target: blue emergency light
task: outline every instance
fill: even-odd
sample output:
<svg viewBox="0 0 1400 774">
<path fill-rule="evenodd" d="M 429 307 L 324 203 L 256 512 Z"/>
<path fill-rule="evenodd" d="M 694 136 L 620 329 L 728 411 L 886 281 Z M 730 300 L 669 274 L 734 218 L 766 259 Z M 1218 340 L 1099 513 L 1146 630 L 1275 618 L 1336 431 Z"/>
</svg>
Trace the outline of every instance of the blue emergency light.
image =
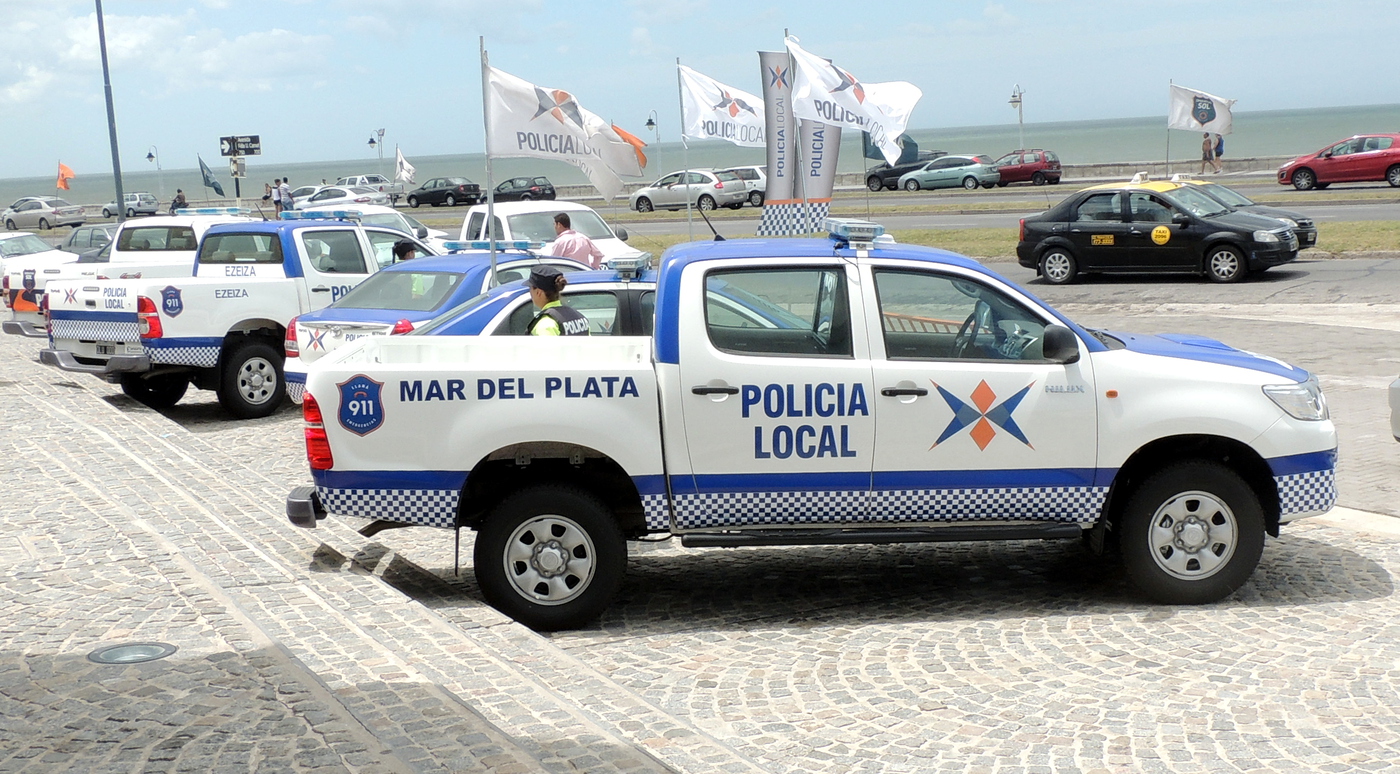
<svg viewBox="0 0 1400 774">
<path fill-rule="evenodd" d="M 880 236 L 884 235 L 885 229 L 883 225 L 868 221 L 854 219 L 826 218 L 823 226 L 827 231 L 830 239 L 841 245 L 847 245 L 853 248 L 862 248 L 869 249 Z"/>
<path fill-rule="evenodd" d="M 620 278 L 625 281 L 638 278 L 649 267 L 653 256 L 648 252 L 634 256 L 620 257 L 608 259 L 608 266 L 617 272 Z"/>
<path fill-rule="evenodd" d="M 492 241 L 488 240 L 472 240 L 470 241 L 447 241 L 443 243 L 444 247 L 450 251 L 479 250 L 491 250 Z M 508 241 L 496 240 L 495 244 L 497 251 L 510 249 L 522 251 L 543 247 L 544 242 L 531 242 L 527 240 L 516 240 Z"/>
<path fill-rule="evenodd" d="M 359 212 L 347 210 L 304 210 L 302 211 L 284 211 L 279 214 L 279 218 L 285 220 L 325 219 L 350 220 L 358 221 L 363 216 Z"/>
<path fill-rule="evenodd" d="M 183 208 L 175 210 L 174 214 L 182 216 L 201 215 L 249 215 L 253 212 L 250 208 L 229 207 L 207 207 L 203 208 Z"/>
</svg>

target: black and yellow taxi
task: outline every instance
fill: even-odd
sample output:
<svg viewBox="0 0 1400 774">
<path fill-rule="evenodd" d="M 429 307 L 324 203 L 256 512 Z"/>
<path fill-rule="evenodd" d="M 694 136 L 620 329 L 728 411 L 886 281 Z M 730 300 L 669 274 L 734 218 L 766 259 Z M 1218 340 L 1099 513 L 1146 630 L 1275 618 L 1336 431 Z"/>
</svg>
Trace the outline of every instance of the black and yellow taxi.
<svg viewBox="0 0 1400 774">
<path fill-rule="evenodd" d="M 1278 219 L 1233 209 L 1191 185 L 1179 182 L 1146 180 L 1141 174 L 1131 182 L 1099 185 L 1078 191 L 1044 213 L 1022 219 L 1017 254 L 1020 265 L 1034 269 L 1050 284 L 1068 284 L 1083 273 L 1198 273 L 1218 282 L 1236 282 L 1253 273 L 1295 260 L 1300 245 L 1293 228 Z"/>
</svg>

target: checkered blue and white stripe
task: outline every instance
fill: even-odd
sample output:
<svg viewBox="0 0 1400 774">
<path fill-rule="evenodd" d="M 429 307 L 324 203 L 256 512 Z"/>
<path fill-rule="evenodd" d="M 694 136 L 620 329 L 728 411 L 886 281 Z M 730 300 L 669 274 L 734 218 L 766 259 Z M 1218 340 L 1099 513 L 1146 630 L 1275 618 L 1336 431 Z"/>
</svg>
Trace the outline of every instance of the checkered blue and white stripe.
<svg viewBox="0 0 1400 774">
<path fill-rule="evenodd" d="M 51 320 L 53 339 L 88 341 L 121 342 L 136 342 L 139 338 L 137 323 L 133 314 L 133 319 L 129 322 L 97 321 L 57 319 Z"/>
<path fill-rule="evenodd" d="M 144 349 L 152 363 L 176 365 L 184 365 L 208 368 L 212 368 L 217 365 L 221 349 L 219 346 L 161 347 L 148 347 Z"/>
<path fill-rule="evenodd" d="M 867 520 L 876 522 L 1014 520 L 1065 522 L 1091 524 L 1098 520 L 1108 493 L 1108 487 L 1011 487 L 1013 488 L 889 490 L 875 492 L 871 504 L 872 518 Z"/>
<path fill-rule="evenodd" d="M 646 528 L 651 531 L 661 531 L 668 530 L 670 526 L 670 514 L 667 505 L 667 495 L 663 493 L 643 495 L 641 498 Z"/>
<path fill-rule="evenodd" d="M 458 490 L 357 489 L 318 487 L 318 492 L 326 510 L 334 514 L 444 528 L 452 528 L 455 523 L 459 494 Z"/>
<path fill-rule="evenodd" d="M 846 491 L 785 491 L 729 492 L 677 495 L 676 504 L 679 527 L 687 529 L 712 528 L 752 525 L 818 523 L 859 521 L 864 517 L 869 496 L 868 490 Z"/>
<path fill-rule="evenodd" d="M 1291 515 L 1303 513 L 1318 513 L 1330 509 L 1336 502 L 1335 470 L 1331 469 L 1274 477 L 1280 502 L 1280 517 L 1286 519 Z"/>
<path fill-rule="evenodd" d="M 293 402 L 299 404 L 303 402 L 303 398 L 305 391 L 305 383 L 300 381 L 293 381 L 287 378 L 286 383 L 287 393 Z"/>
<path fill-rule="evenodd" d="M 824 226 L 824 222 L 829 213 L 830 202 L 799 202 L 764 205 L 762 217 L 757 233 L 760 236 L 781 236 L 805 234 L 819 232 Z"/>
</svg>

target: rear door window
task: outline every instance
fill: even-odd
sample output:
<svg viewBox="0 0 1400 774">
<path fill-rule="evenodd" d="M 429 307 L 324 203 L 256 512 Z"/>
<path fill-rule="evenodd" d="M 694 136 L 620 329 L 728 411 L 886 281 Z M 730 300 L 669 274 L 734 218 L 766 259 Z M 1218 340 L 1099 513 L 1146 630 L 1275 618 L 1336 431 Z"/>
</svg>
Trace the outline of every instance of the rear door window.
<svg viewBox="0 0 1400 774">
<path fill-rule="evenodd" d="M 1103 221 L 1122 222 L 1121 206 L 1122 198 L 1120 192 L 1095 194 L 1085 199 L 1078 207 L 1076 220 L 1085 221 Z"/>
<path fill-rule="evenodd" d="M 148 251 L 190 251 L 196 249 L 198 241 L 192 228 L 185 226 L 142 227 L 123 229 L 119 237 L 117 248 L 121 251 L 139 252 Z"/>
</svg>

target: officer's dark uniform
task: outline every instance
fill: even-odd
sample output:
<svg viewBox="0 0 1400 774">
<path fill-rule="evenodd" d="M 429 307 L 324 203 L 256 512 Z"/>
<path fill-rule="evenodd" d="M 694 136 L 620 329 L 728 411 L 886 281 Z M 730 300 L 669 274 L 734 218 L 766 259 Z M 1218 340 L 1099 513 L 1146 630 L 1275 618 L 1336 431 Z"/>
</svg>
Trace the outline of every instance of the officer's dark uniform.
<svg viewBox="0 0 1400 774">
<path fill-rule="evenodd" d="M 527 327 L 527 333 L 531 335 L 589 335 L 590 331 L 587 318 L 572 308 L 564 306 L 559 300 L 549 302 L 536 314 Z M 557 288 L 557 279 L 562 273 L 552 266 L 537 266 L 532 269 L 528 282 L 530 286 L 551 292 Z"/>
</svg>

